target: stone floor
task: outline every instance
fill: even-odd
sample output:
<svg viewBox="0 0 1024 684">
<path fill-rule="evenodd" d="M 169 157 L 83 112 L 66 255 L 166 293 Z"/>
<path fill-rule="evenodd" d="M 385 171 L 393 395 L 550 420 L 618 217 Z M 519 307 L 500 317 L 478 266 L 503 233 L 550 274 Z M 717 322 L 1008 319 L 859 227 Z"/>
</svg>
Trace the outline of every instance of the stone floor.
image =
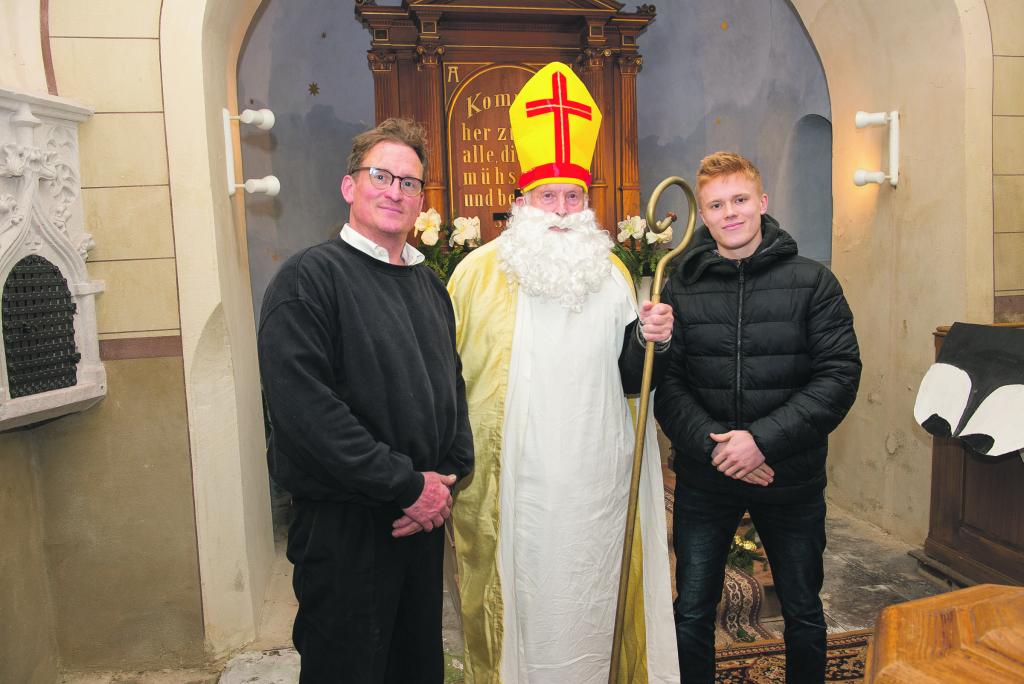
<svg viewBox="0 0 1024 684">
<path fill-rule="evenodd" d="M 880 610 L 888 605 L 929 596 L 955 588 L 919 571 L 917 561 L 907 554 L 911 547 L 872 525 L 859 520 L 844 510 L 829 504 L 827 523 L 827 545 L 824 557 L 824 583 L 821 595 L 829 632 L 839 632 L 872 628 Z M 783 625 L 781 617 L 762 621 L 763 625 L 781 636 Z"/>
<path fill-rule="evenodd" d="M 919 573 L 917 561 L 909 556 L 910 547 L 875 527 L 860 521 L 836 506 L 830 506 L 827 524 L 828 546 L 825 555 L 825 580 L 822 597 L 830 631 L 838 632 L 872 627 L 880 609 L 891 604 L 932 595 L 952 588 Z M 283 554 L 283 540 L 279 540 L 278 553 L 269 590 L 259 637 L 247 649 L 216 669 L 141 673 L 111 673 L 64 677 L 65 684 L 214 684 L 291 684 L 297 681 L 298 658 L 290 644 L 290 632 L 295 603 L 290 584 L 291 568 Z M 452 652 L 462 651 L 462 639 L 458 621 L 447 595 L 443 632 L 446 649 Z M 771 631 L 782 632 L 781 617 L 763 622 Z"/>
</svg>

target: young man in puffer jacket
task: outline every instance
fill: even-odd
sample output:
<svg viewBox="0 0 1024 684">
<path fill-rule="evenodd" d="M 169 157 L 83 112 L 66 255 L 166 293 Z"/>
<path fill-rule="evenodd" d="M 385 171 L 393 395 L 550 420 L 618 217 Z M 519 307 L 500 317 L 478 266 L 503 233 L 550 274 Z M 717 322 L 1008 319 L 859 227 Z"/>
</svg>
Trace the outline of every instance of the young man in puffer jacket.
<svg viewBox="0 0 1024 684">
<path fill-rule="evenodd" d="M 862 367 L 851 312 L 836 278 L 823 265 L 798 255 L 796 243 L 769 214 L 759 172 L 748 160 L 734 153 L 718 152 L 703 159 L 697 175 L 697 200 L 704 224 L 665 288 L 663 300 L 673 306 L 675 317 L 670 366 L 655 396 L 655 415 L 673 444 L 677 477 L 673 526 L 678 596 L 674 609 L 682 680 L 688 684 L 714 682 L 714 618 L 723 583 L 726 558 L 740 518 L 748 509 L 770 562 L 785 621 L 786 682 L 823 682 L 825 669 L 826 629 L 820 595 L 823 573 L 827 436 L 840 423 L 855 400 Z"/>
</svg>

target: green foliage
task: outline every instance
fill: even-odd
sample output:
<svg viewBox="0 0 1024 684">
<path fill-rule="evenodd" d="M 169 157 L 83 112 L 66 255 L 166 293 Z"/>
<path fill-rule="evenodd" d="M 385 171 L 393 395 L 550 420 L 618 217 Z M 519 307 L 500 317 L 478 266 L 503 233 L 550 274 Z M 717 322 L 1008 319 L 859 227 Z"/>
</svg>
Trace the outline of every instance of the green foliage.
<svg viewBox="0 0 1024 684">
<path fill-rule="evenodd" d="M 735 635 L 738 641 L 749 643 L 756 641 L 757 637 L 754 635 L 748 632 L 742 627 L 737 627 L 736 633 Z"/>
<path fill-rule="evenodd" d="M 631 274 L 635 286 L 639 287 L 641 278 L 645 276 L 653 276 L 658 263 L 666 251 L 659 247 L 648 244 L 645 240 L 637 240 L 630 238 L 627 244 L 617 243 L 613 246 L 612 251 L 623 263 Z"/>
<path fill-rule="evenodd" d="M 446 285 L 456 267 L 467 254 L 472 250 L 473 246 L 450 245 L 448 240 L 451 230 L 451 223 L 442 225 L 440 232 L 441 239 L 435 244 L 429 246 L 422 243 L 418 248 L 425 256 L 425 264 L 433 270 Z"/>
</svg>

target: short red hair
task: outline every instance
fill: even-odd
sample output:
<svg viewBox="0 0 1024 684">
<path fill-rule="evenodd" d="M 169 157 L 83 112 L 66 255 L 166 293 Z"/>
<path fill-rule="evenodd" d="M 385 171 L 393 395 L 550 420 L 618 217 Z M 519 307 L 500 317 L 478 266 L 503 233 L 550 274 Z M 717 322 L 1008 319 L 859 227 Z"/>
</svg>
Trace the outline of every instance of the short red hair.
<svg viewBox="0 0 1024 684">
<path fill-rule="evenodd" d="M 759 195 L 763 193 L 763 186 L 760 173 L 754 164 L 739 154 L 726 151 L 718 151 L 703 158 L 698 169 L 696 179 L 696 190 L 698 194 L 704 184 L 714 179 L 735 174 L 739 174 L 756 183 Z"/>
</svg>

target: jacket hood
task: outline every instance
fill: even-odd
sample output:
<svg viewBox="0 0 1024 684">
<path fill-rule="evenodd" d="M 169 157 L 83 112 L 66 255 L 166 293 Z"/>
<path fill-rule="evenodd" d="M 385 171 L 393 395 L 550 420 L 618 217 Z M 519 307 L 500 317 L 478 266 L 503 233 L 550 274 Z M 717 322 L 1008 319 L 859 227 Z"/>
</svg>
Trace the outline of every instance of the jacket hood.
<svg viewBox="0 0 1024 684">
<path fill-rule="evenodd" d="M 722 266 L 733 268 L 734 261 L 722 256 L 718 251 L 717 246 L 706 225 L 702 225 L 695 231 L 692 244 L 683 254 L 676 269 L 676 276 L 688 284 L 695 282 L 710 266 Z M 761 223 L 762 239 L 754 254 L 744 260 L 747 271 L 758 270 L 780 259 L 793 256 L 798 253 L 797 243 L 788 233 L 781 228 L 776 220 L 768 214 L 763 214 Z"/>
</svg>

